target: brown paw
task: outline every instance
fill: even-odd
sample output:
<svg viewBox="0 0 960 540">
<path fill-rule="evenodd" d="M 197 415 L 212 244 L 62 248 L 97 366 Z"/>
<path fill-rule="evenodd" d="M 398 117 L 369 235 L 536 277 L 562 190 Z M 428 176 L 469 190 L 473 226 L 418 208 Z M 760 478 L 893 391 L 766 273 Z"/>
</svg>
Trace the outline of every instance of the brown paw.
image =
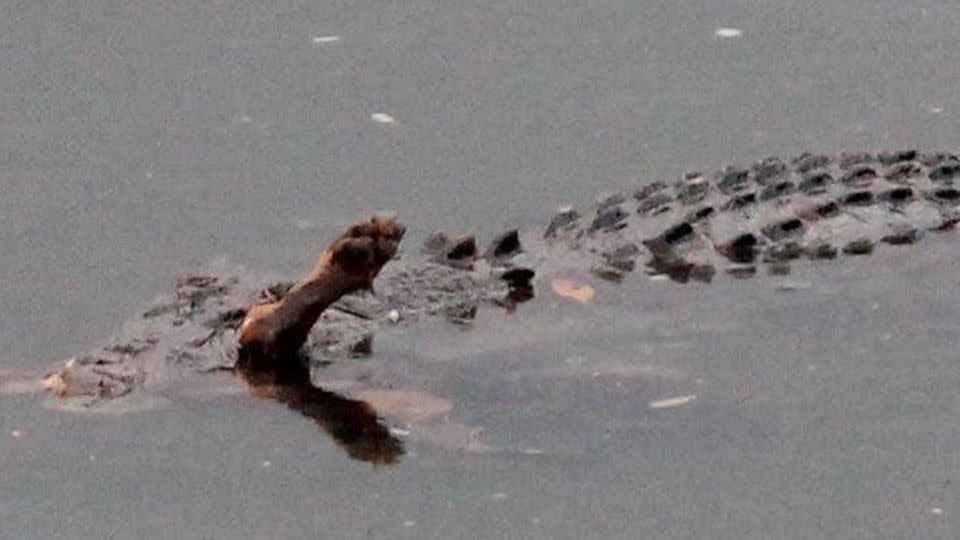
<svg viewBox="0 0 960 540">
<path fill-rule="evenodd" d="M 395 256 L 406 229 L 392 217 L 374 216 L 370 221 L 353 225 L 327 249 L 332 262 L 340 267 L 345 273 L 360 280 L 361 286 L 369 287 L 375 277 L 386 263 Z"/>
</svg>

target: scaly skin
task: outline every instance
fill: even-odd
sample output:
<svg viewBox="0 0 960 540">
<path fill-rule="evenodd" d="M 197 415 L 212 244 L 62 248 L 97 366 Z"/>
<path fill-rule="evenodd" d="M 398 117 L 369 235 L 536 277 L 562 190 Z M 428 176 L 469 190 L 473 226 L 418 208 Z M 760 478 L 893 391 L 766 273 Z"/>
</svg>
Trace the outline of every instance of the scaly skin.
<svg viewBox="0 0 960 540">
<path fill-rule="evenodd" d="M 916 243 L 926 232 L 948 230 L 959 220 L 960 191 L 953 184 L 960 176 L 960 160 L 951 154 L 905 151 L 873 155 L 864 153 L 829 156 L 806 154 L 789 161 L 771 157 L 746 167 L 732 166 L 710 175 L 690 172 L 673 185 L 654 183 L 637 190 L 632 198 L 614 195 L 600 202 L 590 220 L 570 212 L 557 214 L 546 235 L 574 246 L 582 245 L 603 255 L 595 270 L 617 276 L 616 269 L 633 260 L 634 255 L 646 250 L 646 263 L 653 273 L 664 273 L 676 281 L 710 281 L 718 268 L 742 277 L 754 273 L 759 264 L 780 272 L 789 261 L 805 257 L 813 259 L 870 254 L 878 243 L 896 245 Z"/>
<path fill-rule="evenodd" d="M 588 211 L 560 210 L 547 226 L 508 232 L 495 239 L 486 251 L 478 254 L 474 237 L 431 236 L 421 253 L 393 260 L 404 232 L 394 220 L 378 218 L 353 226 L 323 253 L 314 269 L 297 284 L 266 279 L 234 266 L 179 280 L 174 298 L 161 301 L 130 322 L 111 344 L 72 359 L 45 380 L 56 395 L 81 400 L 90 407 L 161 384 L 169 373 L 236 369 L 257 394 L 281 401 L 329 427 L 349 420 L 316 411 L 349 410 L 353 416 L 375 418 L 354 406 L 320 407 L 317 403 L 332 403 L 329 392 L 312 388 L 308 370 L 294 359 L 298 350 L 312 368 L 371 353 L 377 328 L 440 318 L 468 324 L 481 306 L 511 309 L 530 298 L 543 276 L 565 272 L 592 273 L 599 279 L 618 281 L 629 278 L 641 262 L 649 274 L 662 274 L 678 282 L 710 282 L 718 273 L 747 278 L 762 269 L 781 274 L 798 260 L 868 255 L 881 245 L 900 246 L 919 242 L 925 234 L 951 229 L 958 219 L 960 160 L 951 154 L 906 151 L 876 154 L 804 155 L 790 160 L 768 158 L 746 166 L 730 166 L 711 174 L 689 173 L 673 184 L 650 182 L 629 195 L 607 195 Z M 382 429 L 370 429 L 378 435 L 369 448 L 387 449 L 371 461 L 390 462 L 401 452 Z M 377 295 L 366 294 L 376 276 Z"/>
</svg>

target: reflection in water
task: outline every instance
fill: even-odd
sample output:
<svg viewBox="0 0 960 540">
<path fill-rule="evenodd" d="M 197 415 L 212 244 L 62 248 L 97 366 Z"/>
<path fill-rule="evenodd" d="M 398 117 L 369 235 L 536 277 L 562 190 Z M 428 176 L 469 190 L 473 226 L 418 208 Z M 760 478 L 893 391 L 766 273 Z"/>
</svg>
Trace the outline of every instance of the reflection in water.
<svg viewBox="0 0 960 540">
<path fill-rule="evenodd" d="M 278 401 L 314 420 L 344 448 L 351 458 L 379 465 L 394 465 L 404 453 L 403 442 L 392 435 L 387 427 L 380 422 L 375 410 L 366 402 L 346 398 L 312 385 L 308 368 L 301 358 L 293 355 L 282 361 L 276 358 L 266 358 L 241 349 L 235 370 L 244 380 L 254 395 Z"/>
</svg>

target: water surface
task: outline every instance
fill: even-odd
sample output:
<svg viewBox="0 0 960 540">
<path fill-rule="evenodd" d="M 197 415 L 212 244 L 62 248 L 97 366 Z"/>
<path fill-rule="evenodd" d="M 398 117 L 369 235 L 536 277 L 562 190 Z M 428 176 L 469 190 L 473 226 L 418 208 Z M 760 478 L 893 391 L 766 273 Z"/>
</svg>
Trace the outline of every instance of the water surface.
<svg viewBox="0 0 960 540">
<path fill-rule="evenodd" d="M 0 220 L 0 344 L 3 370 L 37 371 L 96 342 L 182 273 L 222 253 L 247 264 L 296 274 L 344 223 L 378 208 L 395 208 L 411 226 L 410 246 L 435 229 L 491 236 L 508 226 L 543 220 L 557 204 L 589 202 L 601 192 L 767 155 L 855 148 L 955 148 L 958 10 L 941 2 L 852 1 L 810 2 L 314 2 L 55 1 L 0 6 L 0 117 L 3 121 Z M 6 534 L 17 538 L 358 537 L 701 538 L 948 537 L 956 507 L 956 417 L 951 245 L 947 239 L 925 258 L 893 255 L 885 262 L 852 264 L 863 280 L 830 266 L 807 278 L 815 287 L 794 296 L 741 282 L 679 292 L 638 278 L 619 291 L 601 290 L 593 311 L 521 316 L 510 322 L 541 338 L 480 348 L 504 333 L 488 318 L 462 343 L 445 331 L 380 340 L 384 362 L 391 352 L 435 375 L 421 388 L 456 402 L 454 422 L 483 428 L 491 445 L 543 449 L 544 455 L 463 452 L 414 441 L 399 466 L 380 470 L 352 460 L 313 424 L 283 408 L 236 392 L 216 399 L 174 399 L 164 410 L 117 416 L 79 416 L 45 409 L 37 395 L 0 396 L 0 509 Z M 685 374 L 677 385 L 626 376 L 593 377 L 588 362 L 654 365 Z M 699 396 L 687 406 L 651 411 L 647 405 L 670 390 Z M 740 38 L 716 37 L 720 26 L 742 29 Z M 396 119 L 392 125 L 370 120 L 378 111 Z"/>
</svg>

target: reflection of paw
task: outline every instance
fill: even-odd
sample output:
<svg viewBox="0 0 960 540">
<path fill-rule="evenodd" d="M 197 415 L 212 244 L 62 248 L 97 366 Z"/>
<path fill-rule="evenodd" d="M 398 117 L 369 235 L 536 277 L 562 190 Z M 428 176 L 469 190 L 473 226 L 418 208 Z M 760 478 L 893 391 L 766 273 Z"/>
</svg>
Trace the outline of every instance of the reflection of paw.
<svg viewBox="0 0 960 540">
<path fill-rule="evenodd" d="M 396 222 L 395 218 L 375 216 L 370 221 L 353 225 L 330 246 L 329 251 L 332 261 L 350 275 L 361 279 L 364 285 L 368 285 L 384 265 L 395 256 L 406 227 Z"/>
</svg>

